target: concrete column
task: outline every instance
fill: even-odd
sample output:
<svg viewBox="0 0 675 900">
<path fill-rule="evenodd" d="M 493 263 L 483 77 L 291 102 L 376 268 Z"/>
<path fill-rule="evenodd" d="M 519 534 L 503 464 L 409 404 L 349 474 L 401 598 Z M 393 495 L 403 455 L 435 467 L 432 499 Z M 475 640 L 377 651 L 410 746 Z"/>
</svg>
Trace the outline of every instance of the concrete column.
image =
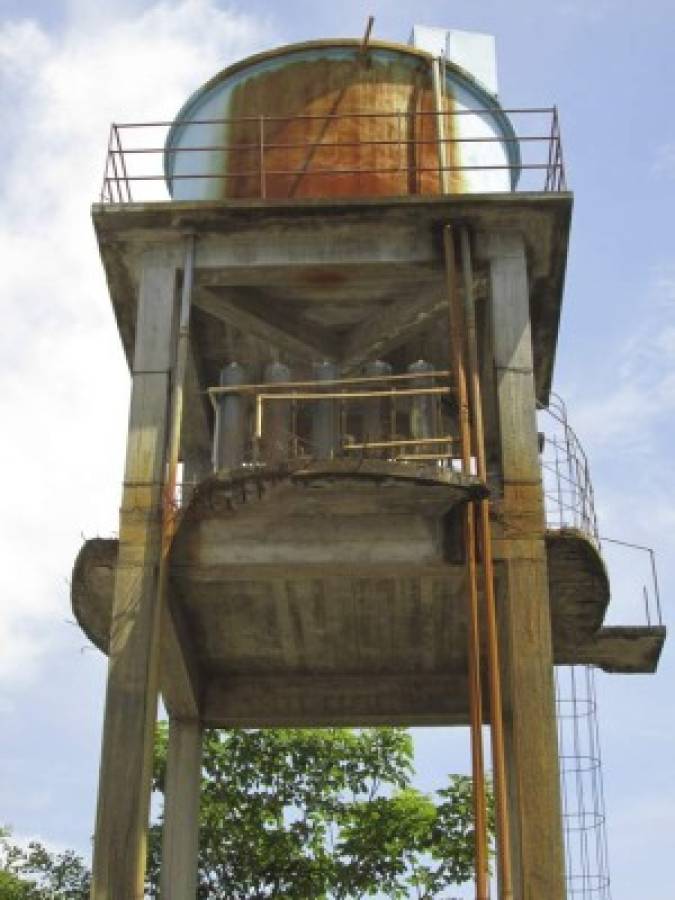
<svg viewBox="0 0 675 900">
<path fill-rule="evenodd" d="M 511 232 L 487 234 L 478 242 L 481 255 L 489 261 L 494 369 L 502 494 L 493 505 L 496 514 L 493 523 L 500 569 L 498 604 L 504 695 L 505 732 L 513 858 L 515 900 L 563 900 L 566 896 L 554 686 L 542 488 L 538 451 L 526 256 L 522 237 Z"/>
<path fill-rule="evenodd" d="M 152 770 L 152 748 L 157 707 L 161 602 L 158 596 L 158 575 L 161 546 L 161 505 L 166 453 L 170 380 L 174 338 L 176 303 L 176 260 L 170 248 L 147 250 L 143 263 L 137 315 L 125 476 L 120 519 L 119 563 L 116 570 L 92 876 L 91 900 L 143 900 L 147 834 Z"/>
<path fill-rule="evenodd" d="M 161 892 L 162 900 L 195 900 L 197 889 L 199 834 L 199 810 L 202 752 L 202 729 L 198 720 L 185 720 L 170 718 L 166 780 L 165 789 L 162 851 Z"/>
</svg>

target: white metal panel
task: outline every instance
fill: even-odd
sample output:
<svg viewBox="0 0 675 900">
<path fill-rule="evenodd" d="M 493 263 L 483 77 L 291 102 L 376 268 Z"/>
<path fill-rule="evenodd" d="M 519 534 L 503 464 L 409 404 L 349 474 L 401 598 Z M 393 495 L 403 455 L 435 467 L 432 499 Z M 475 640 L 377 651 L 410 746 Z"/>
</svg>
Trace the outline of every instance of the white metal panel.
<svg viewBox="0 0 675 900">
<path fill-rule="evenodd" d="M 437 57 L 447 55 L 447 44 L 448 30 L 444 28 L 419 25 L 414 25 L 408 42 L 410 46 L 428 52 Z"/>
<path fill-rule="evenodd" d="M 448 30 L 446 46 L 447 50 L 447 58 L 460 66 L 472 75 L 492 94 L 498 94 L 498 83 L 495 39 L 493 35 L 466 31 Z"/>
<path fill-rule="evenodd" d="M 437 27 L 414 25 L 409 41 L 411 46 L 428 52 L 435 56 L 444 56 L 450 61 L 457 64 L 479 81 L 490 93 L 497 94 L 498 86 L 495 37 L 488 34 L 455 30 Z"/>
</svg>

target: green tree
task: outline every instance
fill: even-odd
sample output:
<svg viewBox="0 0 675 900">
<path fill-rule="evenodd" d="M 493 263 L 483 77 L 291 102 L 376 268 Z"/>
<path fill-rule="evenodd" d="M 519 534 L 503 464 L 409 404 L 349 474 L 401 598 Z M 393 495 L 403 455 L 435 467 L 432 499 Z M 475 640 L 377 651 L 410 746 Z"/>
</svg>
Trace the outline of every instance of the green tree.
<svg viewBox="0 0 675 900">
<path fill-rule="evenodd" d="M 90 873 L 82 859 L 70 849 L 61 853 L 53 853 L 36 841 L 30 842 L 26 849 L 12 842 L 9 830 L 0 828 L 0 900 L 88 900 L 90 884 Z"/>
<path fill-rule="evenodd" d="M 471 783 L 466 777 L 450 776 L 448 785 L 428 796 L 412 787 L 413 753 L 411 736 L 402 729 L 385 728 L 357 731 L 351 729 L 230 731 L 206 732 L 203 763 L 198 900 L 260 900 L 271 897 L 293 900 L 345 900 L 378 895 L 393 898 L 417 897 L 422 900 L 449 896 L 445 890 L 472 878 L 474 832 L 471 810 Z M 148 894 L 158 898 L 161 854 L 161 825 L 151 830 Z M 164 791 L 168 731 L 163 725 L 158 732 L 155 759 L 155 789 Z"/>
<path fill-rule="evenodd" d="M 446 786 L 427 796 L 412 787 L 413 752 L 411 736 L 403 730 L 384 728 L 360 731 L 345 729 L 305 730 L 209 731 L 205 738 L 202 786 L 198 900 L 260 900 L 271 897 L 288 900 L 346 900 L 371 896 L 425 900 L 450 896 L 446 890 L 471 878 L 474 841 L 470 779 L 451 775 Z M 0 900 L 87 900 L 91 875 L 81 859 L 71 851 L 53 853 L 34 841 L 25 849 L 12 842 L 8 831 L 0 829 Z M 150 898 L 159 898 L 159 873 L 161 858 L 161 823 L 151 828 L 147 892 Z M 154 784 L 157 791 L 164 791 L 167 748 L 167 725 L 160 725 L 156 739 Z"/>
</svg>

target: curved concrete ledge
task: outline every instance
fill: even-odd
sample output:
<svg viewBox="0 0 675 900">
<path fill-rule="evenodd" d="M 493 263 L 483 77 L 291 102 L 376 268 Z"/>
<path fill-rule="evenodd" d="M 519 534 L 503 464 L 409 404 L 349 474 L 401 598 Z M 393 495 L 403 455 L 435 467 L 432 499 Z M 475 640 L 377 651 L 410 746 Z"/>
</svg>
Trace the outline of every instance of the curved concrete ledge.
<svg viewBox="0 0 675 900">
<path fill-rule="evenodd" d="M 107 654 L 108 650 L 112 613 L 115 570 L 117 566 L 119 543 L 117 539 L 94 538 L 86 541 L 76 557 L 71 580 L 71 604 L 76 620 L 86 635 L 98 649 Z"/>
<path fill-rule="evenodd" d="M 546 531 L 546 543 L 551 614 L 554 624 L 554 649 L 557 657 L 566 647 L 577 645 L 592 636 L 602 625 L 610 598 L 610 586 L 605 564 L 595 544 L 581 531 L 574 529 L 562 529 Z"/>
<path fill-rule="evenodd" d="M 396 513 L 387 514 L 388 533 L 375 531 L 369 514 L 353 513 L 356 492 L 351 481 L 349 503 L 339 515 L 328 511 L 335 498 L 335 473 L 323 467 L 260 477 L 249 472 L 214 477 L 201 485 L 182 518 L 172 556 L 172 594 L 182 613 L 205 685 L 204 718 L 212 725 L 332 723 L 373 724 L 389 721 L 401 724 L 463 723 L 466 719 L 466 633 L 464 565 L 443 559 L 444 515 L 425 519 L 407 510 L 396 533 Z M 665 628 L 602 627 L 609 596 L 607 573 L 595 546 L 579 531 L 548 532 L 547 538 L 555 664 L 593 664 L 609 672 L 654 672 L 665 637 Z M 74 614 L 88 637 L 105 653 L 108 645 L 118 541 L 98 538 L 87 542 L 78 555 L 73 572 L 72 599 Z M 323 517 L 298 515 L 292 497 L 309 489 L 329 498 Z M 303 560 L 288 560 L 289 548 L 303 547 Z M 373 478 L 364 477 L 367 507 Z M 415 490 L 438 490 L 436 482 Z M 500 564 L 496 564 L 496 579 L 504 577 Z M 452 696 L 437 689 L 442 682 Z M 353 471 L 339 474 L 353 480 Z M 271 534 L 267 545 L 260 535 Z"/>
</svg>

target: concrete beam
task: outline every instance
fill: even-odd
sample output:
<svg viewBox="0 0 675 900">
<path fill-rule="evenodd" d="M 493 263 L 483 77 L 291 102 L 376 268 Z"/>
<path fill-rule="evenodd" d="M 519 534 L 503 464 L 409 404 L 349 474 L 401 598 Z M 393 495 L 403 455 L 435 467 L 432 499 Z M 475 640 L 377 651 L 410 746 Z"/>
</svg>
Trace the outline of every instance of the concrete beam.
<svg viewBox="0 0 675 900">
<path fill-rule="evenodd" d="M 441 292 L 432 291 L 411 302 L 406 299 L 392 304 L 383 311 L 379 309 L 364 322 L 352 330 L 345 340 L 342 349 L 342 363 L 348 371 L 354 371 L 367 361 L 379 358 L 395 348 L 407 342 L 413 337 L 431 326 L 434 320 L 447 311 L 447 301 Z"/>
<path fill-rule="evenodd" d="M 204 722 L 210 727 L 286 727 L 399 725 L 404 726 L 447 725 L 467 724 L 466 676 L 463 672 L 452 675 L 434 672 L 421 674 L 366 674 L 245 676 L 212 674 L 208 679 L 204 707 Z"/>
<path fill-rule="evenodd" d="M 238 302 L 222 290 L 217 292 L 202 288 L 195 296 L 194 305 L 210 315 L 270 342 L 276 348 L 314 360 L 323 359 L 334 360 L 336 355 L 334 343 L 329 336 L 317 329 L 313 329 L 287 315 L 280 315 L 271 303 L 261 309 L 261 304 L 248 300 Z"/>
</svg>

